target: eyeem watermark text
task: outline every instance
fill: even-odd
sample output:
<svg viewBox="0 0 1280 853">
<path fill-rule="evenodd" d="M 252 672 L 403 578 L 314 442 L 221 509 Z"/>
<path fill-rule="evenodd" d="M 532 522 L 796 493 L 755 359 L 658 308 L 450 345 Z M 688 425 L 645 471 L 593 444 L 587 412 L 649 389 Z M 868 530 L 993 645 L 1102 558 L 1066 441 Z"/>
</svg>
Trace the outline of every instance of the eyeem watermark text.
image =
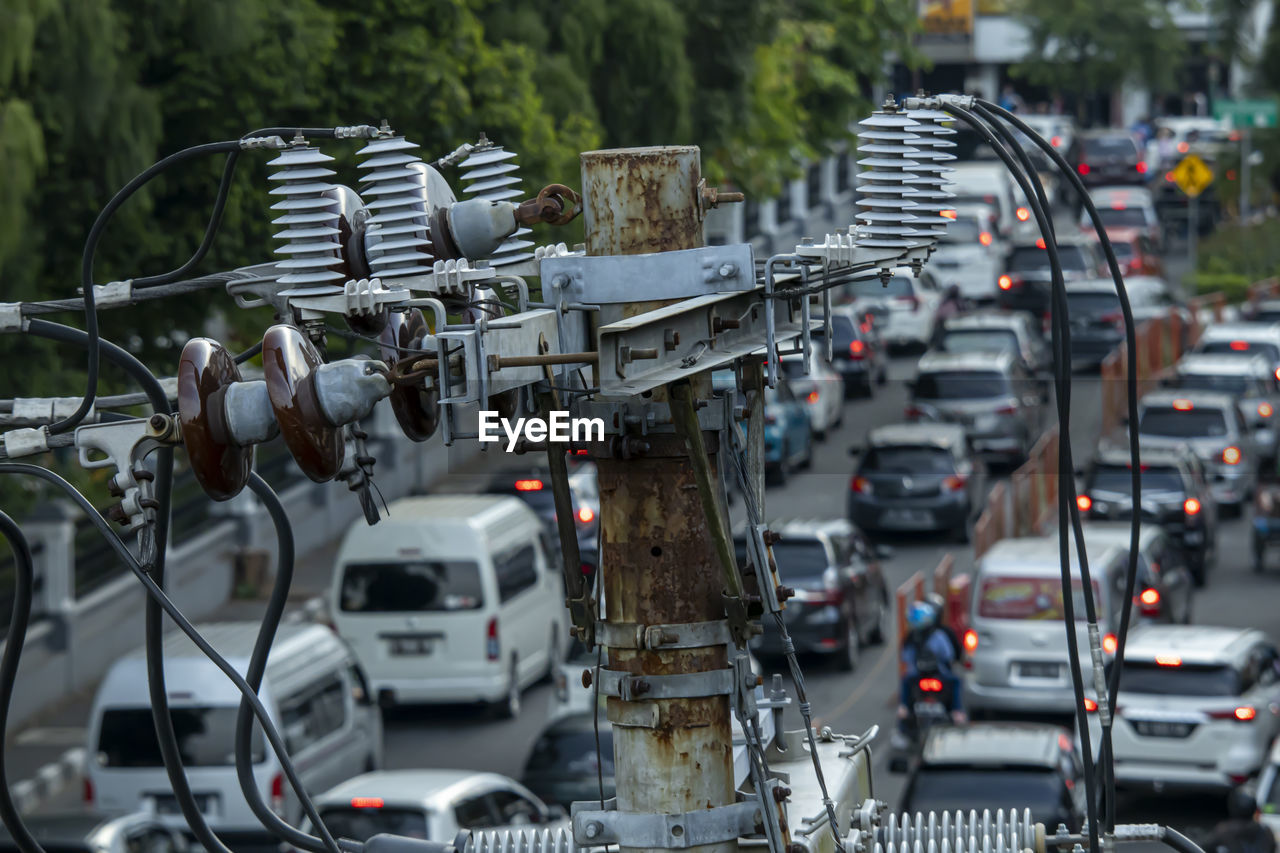
<svg viewBox="0 0 1280 853">
<path fill-rule="evenodd" d="M 497 442 L 501 440 L 501 434 L 505 433 L 507 439 L 506 452 L 513 452 L 520 437 L 529 442 L 549 441 L 555 443 L 604 441 L 604 420 L 600 418 L 585 418 L 571 417 L 567 411 L 552 411 L 547 419 L 538 417 L 518 418 L 514 421 L 500 416 L 498 412 L 482 410 L 479 414 L 478 440 L 483 443 Z"/>
</svg>

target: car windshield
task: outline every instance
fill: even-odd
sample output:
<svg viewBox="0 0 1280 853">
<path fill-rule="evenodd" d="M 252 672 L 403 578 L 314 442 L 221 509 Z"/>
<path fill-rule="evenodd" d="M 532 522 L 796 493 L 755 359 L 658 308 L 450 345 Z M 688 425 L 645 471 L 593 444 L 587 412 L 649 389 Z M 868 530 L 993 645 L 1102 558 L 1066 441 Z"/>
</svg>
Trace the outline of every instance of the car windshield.
<svg viewBox="0 0 1280 853">
<path fill-rule="evenodd" d="M 574 728 L 546 732 L 535 742 L 524 770 L 525 776 L 536 774 L 549 774 L 577 778 L 596 779 L 598 769 L 607 777 L 614 776 L 614 767 L 611 728 L 601 727 L 598 753 L 594 733 L 589 725 L 580 729 Z"/>
<path fill-rule="evenodd" d="M 821 579 L 824 573 L 830 566 L 825 548 L 822 543 L 816 540 L 794 539 L 790 541 L 785 539 L 774 544 L 772 550 L 779 573 L 783 579 L 801 580 L 806 579 Z"/>
<path fill-rule="evenodd" d="M 171 707 L 170 716 L 177 736 L 180 756 L 185 766 L 228 767 L 235 765 L 233 740 L 238 710 L 237 704 L 217 707 L 197 706 Z M 97 763 L 104 767 L 164 767 L 150 709 L 146 707 L 110 708 L 103 712 L 98 742 Z M 255 723 L 251 744 L 251 759 L 256 765 L 265 759 L 264 740 L 261 728 Z"/>
<path fill-rule="evenodd" d="M 910 297 L 915 294 L 911 281 L 907 276 L 897 275 L 890 278 L 887 284 L 882 284 L 879 278 L 874 278 L 850 282 L 844 286 L 848 295 L 854 299 L 872 298 Z"/>
<path fill-rule="evenodd" d="M 1047 251 L 1036 246 L 1016 246 L 1011 253 L 1007 266 L 1010 272 L 1027 272 L 1043 270 L 1049 270 L 1050 264 Z M 1064 271 L 1077 272 L 1090 270 L 1084 249 L 1077 245 L 1061 245 L 1059 249 L 1059 255 Z"/>
<path fill-rule="evenodd" d="M 1112 243 L 1113 251 L 1117 259 L 1121 261 L 1127 261 L 1133 258 L 1135 253 L 1131 243 L 1120 241 L 1116 241 Z"/>
<path fill-rule="evenodd" d="M 916 381 L 914 397 L 918 399 L 938 400 L 943 399 L 978 399 L 1002 397 L 1012 395 L 1010 379 L 1005 374 L 994 371 L 943 371 L 920 374 Z"/>
<path fill-rule="evenodd" d="M 473 561 L 414 560 L 401 562 L 355 563 L 345 566 L 342 579 L 340 609 L 344 612 L 448 612 L 480 609 L 484 603 L 479 566 Z"/>
<path fill-rule="evenodd" d="M 1085 159 L 1094 158 L 1137 158 L 1137 147 L 1131 138 L 1119 136 L 1104 136 L 1102 137 L 1087 137 L 1082 140 Z"/>
<path fill-rule="evenodd" d="M 1075 292 L 1067 291 L 1068 315 L 1074 319 L 1082 319 L 1111 314 L 1119 315 L 1121 309 L 1118 294 L 1110 292 Z"/>
<path fill-rule="evenodd" d="M 1217 665 L 1161 665 L 1157 663 L 1130 661 L 1126 660 L 1122 668 L 1121 681 L 1125 693 L 1185 696 L 1235 696 L 1240 694 L 1240 676 L 1232 667 Z"/>
<path fill-rule="evenodd" d="M 1151 406 L 1142 412 L 1139 424 L 1139 433 L 1154 436 L 1188 438 L 1226 436 L 1228 431 L 1224 412 L 1217 408 L 1190 408 L 1190 403 L 1182 404 L 1181 409 L 1176 402 L 1174 406 Z"/>
<path fill-rule="evenodd" d="M 1049 621 L 1054 620 L 1061 621 L 1064 617 L 1062 587 L 1059 578 L 992 576 L 985 579 L 980 587 L 978 614 L 984 618 L 999 619 Z M 1086 617 L 1082 582 L 1079 578 L 1073 578 L 1073 600 L 1075 621 L 1084 621 Z M 1092 586 L 1099 611 L 1103 612 L 1099 583 L 1094 579 Z"/>
<path fill-rule="evenodd" d="M 1248 319 L 1253 322 L 1273 324 L 1280 321 L 1280 309 L 1261 309 L 1249 315 Z"/>
<path fill-rule="evenodd" d="M 925 812 L 934 811 L 940 812 L 997 809 L 1030 809 L 1034 819 L 1054 818 L 1062 803 L 1063 783 L 1051 769 L 1017 769 L 993 768 L 988 770 L 966 767 L 925 767 L 916 772 L 911 783 L 908 810 Z"/>
<path fill-rule="evenodd" d="M 1179 374 L 1173 381 L 1174 386 L 1181 389 L 1192 390 L 1218 391 L 1235 395 L 1242 395 L 1256 392 L 1256 380 L 1252 377 L 1236 374 L 1196 374 Z"/>
<path fill-rule="evenodd" d="M 955 462 L 950 452 L 942 448 L 919 446 L 882 446 L 872 448 L 867 452 L 861 469 L 863 473 L 911 475 L 950 475 L 955 473 Z"/>
<path fill-rule="evenodd" d="M 1144 494 L 1150 492 L 1182 492 L 1184 488 L 1179 470 L 1173 467 L 1141 466 L 1141 487 Z M 1089 489 L 1118 493 L 1127 495 L 1131 495 L 1131 470 L 1126 466 L 1100 465 L 1095 468 Z"/>
<path fill-rule="evenodd" d="M 1018 352 L 1018 340 L 1015 332 L 1003 328 L 967 328 L 946 331 L 942 339 L 940 349 L 947 352 L 961 353 L 981 351 Z"/>
<path fill-rule="evenodd" d="M 966 245 L 979 244 L 981 230 L 976 222 L 970 219 L 957 219 L 948 224 L 939 241 L 944 244 L 961 244 Z"/>
<path fill-rule="evenodd" d="M 1144 227 L 1148 224 L 1146 214 L 1143 208 L 1137 207 L 1099 207 L 1098 211 L 1104 227 Z"/>
<path fill-rule="evenodd" d="M 364 843 L 376 834 L 389 834 L 424 840 L 428 838 L 426 815 L 424 809 L 393 808 L 381 807 L 381 798 L 369 797 L 368 801 L 380 805 L 367 807 L 337 807 L 321 808 L 319 815 L 334 838 L 345 838 Z"/>
<path fill-rule="evenodd" d="M 1240 340 L 1223 340 L 1203 341 L 1196 351 L 1208 354 L 1255 355 L 1261 352 L 1272 363 L 1280 361 L 1280 347 L 1272 343 Z"/>
</svg>

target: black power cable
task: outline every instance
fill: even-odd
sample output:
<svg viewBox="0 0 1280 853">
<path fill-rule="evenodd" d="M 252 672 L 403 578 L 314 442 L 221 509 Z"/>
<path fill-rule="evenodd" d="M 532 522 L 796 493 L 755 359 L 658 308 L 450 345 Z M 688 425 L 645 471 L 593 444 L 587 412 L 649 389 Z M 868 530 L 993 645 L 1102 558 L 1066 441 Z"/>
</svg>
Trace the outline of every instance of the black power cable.
<svg viewBox="0 0 1280 853">
<path fill-rule="evenodd" d="M 202 241 L 189 259 L 179 267 L 167 273 L 133 279 L 133 287 L 142 289 L 171 283 L 180 279 L 199 263 L 207 254 L 219 229 L 240 154 L 240 150 L 233 150 L 227 156 L 212 212 Z"/>
<path fill-rule="evenodd" d="M 0 510 L 0 535 L 7 539 L 14 555 L 15 572 L 13 610 L 3 653 L 0 659 L 0 732 L 7 732 L 9 713 L 32 604 L 32 590 L 34 583 L 34 570 L 30 546 L 20 527 L 5 513 Z M 13 799 L 8 780 L 5 753 L 6 738 L 0 736 L 0 817 L 21 853 L 46 853 L 26 825 Z"/>
<path fill-rule="evenodd" d="M 1070 551 L 1065 533 L 1071 522 L 1066 502 L 1066 491 L 1059 488 L 1059 548 L 1064 618 L 1078 730 L 1080 734 L 1086 791 L 1090 850 L 1098 850 L 1097 796 L 1087 715 L 1084 709 L 1083 673 L 1080 661 L 1070 567 Z M 1039 195 L 1033 186 L 1031 177 L 1023 174 L 1020 165 L 977 115 L 955 104 L 943 103 L 943 109 L 973 127 L 1004 163 L 1021 188 L 1042 233 L 1052 272 L 1053 291 L 1064 291 L 1060 259 L 1047 213 L 1039 204 Z M 1051 333 L 1054 356 L 1054 381 L 1058 396 L 1059 458 L 1061 464 L 1063 444 L 1069 442 L 1069 394 L 1070 372 L 1063 364 L 1069 364 L 1069 330 L 1066 315 L 1055 300 L 1051 314 Z"/>
</svg>

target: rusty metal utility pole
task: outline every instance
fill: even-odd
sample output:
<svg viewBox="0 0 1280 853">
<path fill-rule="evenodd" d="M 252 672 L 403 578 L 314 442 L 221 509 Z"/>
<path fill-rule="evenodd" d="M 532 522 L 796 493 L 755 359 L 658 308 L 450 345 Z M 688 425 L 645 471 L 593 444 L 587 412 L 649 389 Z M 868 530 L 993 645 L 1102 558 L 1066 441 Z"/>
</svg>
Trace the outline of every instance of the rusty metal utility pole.
<svg viewBox="0 0 1280 853">
<path fill-rule="evenodd" d="M 667 676 L 726 669 L 728 648 L 710 632 L 649 627 L 724 623 L 723 578 L 685 441 L 678 432 L 650 432 L 645 436 L 619 435 L 597 457 L 601 498 L 600 553 L 610 670 L 628 673 L 630 699 L 610 696 L 606 713 L 613 726 L 617 810 L 621 813 L 678 814 L 728 805 L 735 802 L 729 696 L 701 695 L 688 698 L 645 698 L 646 694 L 666 692 Z M 592 151 L 581 155 L 587 255 L 625 255 L 702 247 L 703 194 L 698 147 L 684 146 Z M 631 303 L 610 307 L 618 316 L 601 318 L 605 323 L 655 309 L 666 303 L 646 301 L 642 290 Z M 706 853 L 733 853 L 736 840 L 688 847 Z M 703 437 L 714 468 L 718 442 L 716 432 L 704 431 Z M 706 374 L 694 380 L 694 396 L 706 398 L 711 388 Z M 668 389 L 663 387 L 638 404 L 666 402 Z M 673 649 L 657 635 L 684 636 Z M 627 648 L 622 636 L 640 638 Z M 623 847 L 623 851 L 659 848 Z"/>
</svg>

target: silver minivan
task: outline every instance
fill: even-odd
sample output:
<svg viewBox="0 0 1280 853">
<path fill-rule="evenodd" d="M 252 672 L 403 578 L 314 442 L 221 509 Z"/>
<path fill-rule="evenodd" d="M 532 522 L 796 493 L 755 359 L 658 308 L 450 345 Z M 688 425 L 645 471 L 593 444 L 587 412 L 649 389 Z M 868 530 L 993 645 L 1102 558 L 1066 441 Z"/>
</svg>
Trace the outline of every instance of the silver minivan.
<svg viewBox="0 0 1280 853">
<path fill-rule="evenodd" d="M 971 598 L 970 628 L 962 639 L 967 653 L 964 665 L 964 703 L 971 712 L 1001 711 L 1063 713 L 1075 707 L 1063 618 L 1063 600 L 1057 535 L 1045 537 L 1008 539 L 997 542 L 977 561 Z M 1113 626 L 1119 614 L 1119 598 L 1113 593 L 1127 566 L 1126 551 L 1114 545 L 1091 543 L 1086 537 L 1086 553 L 1105 651 L 1110 656 L 1117 646 Z M 1084 596 L 1074 545 L 1071 550 L 1077 640 L 1086 685 L 1091 683 Z"/>
</svg>

